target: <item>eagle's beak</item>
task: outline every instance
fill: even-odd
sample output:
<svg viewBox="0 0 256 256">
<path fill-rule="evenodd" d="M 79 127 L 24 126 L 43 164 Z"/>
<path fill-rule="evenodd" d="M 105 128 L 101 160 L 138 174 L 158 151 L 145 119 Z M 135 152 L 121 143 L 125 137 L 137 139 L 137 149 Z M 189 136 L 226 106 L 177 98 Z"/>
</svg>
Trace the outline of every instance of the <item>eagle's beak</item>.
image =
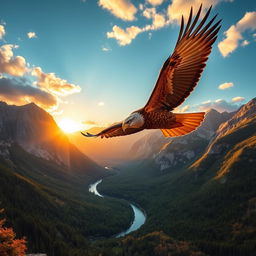
<svg viewBox="0 0 256 256">
<path fill-rule="evenodd" d="M 122 126 L 123 131 L 125 132 L 126 129 L 129 128 L 129 124 L 125 123 L 123 123 Z"/>
</svg>

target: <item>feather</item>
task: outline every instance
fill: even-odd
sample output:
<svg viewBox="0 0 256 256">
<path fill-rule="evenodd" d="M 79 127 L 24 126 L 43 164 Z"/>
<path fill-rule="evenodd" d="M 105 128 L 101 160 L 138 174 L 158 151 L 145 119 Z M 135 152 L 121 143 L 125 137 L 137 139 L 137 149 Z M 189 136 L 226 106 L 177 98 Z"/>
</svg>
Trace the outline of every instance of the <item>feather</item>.
<svg viewBox="0 0 256 256">
<path fill-rule="evenodd" d="M 196 25 L 201 13 L 202 7 L 201 5 L 192 23 L 193 9 L 191 8 L 187 23 L 185 26 L 183 15 L 181 22 L 181 27 L 176 45 L 173 53 L 165 62 L 160 72 L 157 82 L 149 99 L 144 108 L 145 112 L 164 110 L 172 110 L 180 105 L 190 94 L 199 81 L 207 60 L 212 48 L 212 44 L 215 42 L 220 26 L 221 20 L 213 24 L 217 16 L 216 14 L 207 24 L 206 22 L 212 8 L 211 6 L 197 27 Z"/>
</svg>

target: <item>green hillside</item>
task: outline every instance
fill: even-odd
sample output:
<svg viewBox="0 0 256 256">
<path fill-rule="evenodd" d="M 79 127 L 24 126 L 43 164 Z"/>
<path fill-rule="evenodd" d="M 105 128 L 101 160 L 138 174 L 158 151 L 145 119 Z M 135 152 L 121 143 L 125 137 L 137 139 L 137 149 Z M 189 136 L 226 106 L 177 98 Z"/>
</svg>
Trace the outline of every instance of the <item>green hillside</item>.
<svg viewBox="0 0 256 256">
<path fill-rule="evenodd" d="M 123 196 L 136 202 L 147 211 L 147 221 L 143 227 L 133 235 L 138 237 L 154 231 L 162 231 L 174 239 L 190 241 L 205 253 L 212 256 L 237 256 L 254 256 L 256 249 L 256 213 L 255 209 L 256 195 L 256 116 L 253 108 L 241 109 L 231 120 L 220 127 L 214 138 L 202 154 L 198 156 L 198 160 L 176 169 L 169 168 L 162 173 L 151 159 L 135 166 L 125 167 L 121 170 L 119 175 L 106 178 L 100 186 L 99 190 L 110 195 Z"/>
<path fill-rule="evenodd" d="M 105 236 L 110 236 L 128 227 L 132 218 L 132 212 L 128 204 L 121 200 L 110 199 L 106 198 L 102 199 L 94 196 L 88 193 L 88 184 L 97 178 L 99 174 L 92 176 L 75 174 L 64 167 L 60 167 L 52 162 L 38 158 L 26 152 L 20 147 L 16 145 L 10 149 L 10 160 L 1 159 L 0 170 L 0 207 L 5 209 L 5 216 L 8 220 L 7 224 L 13 227 L 19 237 L 26 236 L 28 241 L 28 248 L 30 253 L 43 252 L 49 255 L 85 255 L 89 245 L 89 240 Z"/>
</svg>

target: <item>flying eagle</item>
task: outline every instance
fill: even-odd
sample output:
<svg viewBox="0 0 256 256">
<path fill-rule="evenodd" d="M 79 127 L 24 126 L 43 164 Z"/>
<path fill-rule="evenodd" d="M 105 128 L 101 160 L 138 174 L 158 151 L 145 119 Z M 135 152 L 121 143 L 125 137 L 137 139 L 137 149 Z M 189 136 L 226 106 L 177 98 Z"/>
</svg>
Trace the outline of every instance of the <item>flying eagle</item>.
<svg viewBox="0 0 256 256">
<path fill-rule="evenodd" d="M 217 15 L 215 16 L 206 24 L 205 23 L 211 11 L 211 6 L 200 23 L 196 27 L 202 8 L 202 4 L 192 22 L 193 10 L 191 7 L 189 18 L 185 27 L 183 15 L 181 21 L 181 26 L 177 42 L 173 53 L 165 62 L 161 70 L 157 81 L 153 91 L 148 101 L 144 107 L 131 113 L 124 121 L 115 124 L 94 135 L 87 132 L 82 134 L 87 137 L 96 137 L 107 138 L 128 135 L 147 129 L 161 129 L 164 136 L 168 137 L 181 136 L 189 133 L 196 129 L 200 125 L 204 118 L 205 112 L 193 113 L 172 113 L 174 109 L 184 102 L 197 84 L 199 80 L 213 45 L 217 37 L 217 34 L 221 26 L 220 24 L 221 20 L 212 25 Z"/>
</svg>

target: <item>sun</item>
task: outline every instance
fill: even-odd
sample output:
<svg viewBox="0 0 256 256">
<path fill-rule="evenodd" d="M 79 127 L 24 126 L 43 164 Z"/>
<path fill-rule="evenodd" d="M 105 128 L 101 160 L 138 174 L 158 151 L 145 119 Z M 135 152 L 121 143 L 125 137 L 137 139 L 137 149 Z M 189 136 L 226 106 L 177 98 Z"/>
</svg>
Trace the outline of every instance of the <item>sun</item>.
<svg viewBox="0 0 256 256">
<path fill-rule="evenodd" d="M 83 125 L 78 122 L 75 121 L 67 118 L 65 118 L 58 121 L 58 126 L 66 133 L 72 133 L 74 132 L 83 130 Z"/>
</svg>

